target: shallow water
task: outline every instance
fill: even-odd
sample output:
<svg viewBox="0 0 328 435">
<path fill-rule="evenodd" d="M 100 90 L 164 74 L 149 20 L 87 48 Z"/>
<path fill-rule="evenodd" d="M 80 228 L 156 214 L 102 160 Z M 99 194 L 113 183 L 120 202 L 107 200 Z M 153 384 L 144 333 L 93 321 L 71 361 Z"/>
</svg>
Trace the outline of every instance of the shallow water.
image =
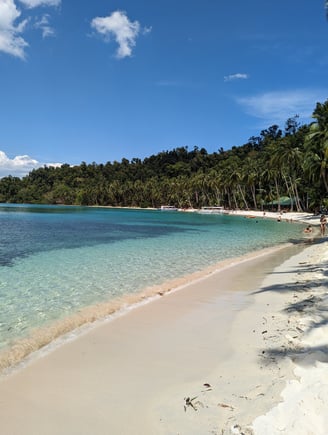
<svg viewBox="0 0 328 435">
<path fill-rule="evenodd" d="M 120 297 L 137 293 L 147 287 L 198 271 L 225 259 L 240 256 L 259 249 L 299 238 L 301 231 L 300 225 L 266 219 L 246 219 L 242 217 L 222 215 L 203 215 L 196 213 L 166 212 L 146 210 L 46 206 L 0 205 L 0 349 L 10 348 L 16 340 L 28 337 L 32 331 L 60 322 L 90 306 L 105 304 Z"/>
</svg>

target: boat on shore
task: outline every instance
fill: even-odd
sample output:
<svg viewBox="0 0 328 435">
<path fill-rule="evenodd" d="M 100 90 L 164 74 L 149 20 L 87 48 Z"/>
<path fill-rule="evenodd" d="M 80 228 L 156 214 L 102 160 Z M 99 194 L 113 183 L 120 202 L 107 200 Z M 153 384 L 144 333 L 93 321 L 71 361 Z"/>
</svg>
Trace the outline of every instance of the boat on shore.
<svg viewBox="0 0 328 435">
<path fill-rule="evenodd" d="M 177 211 L 178 209 L 177 207 L 168 205 L 162 205 L 159 210 L 164 211 Z"/>
<path fill-rule="evenodd" d="M 203 206 L 199 211 L 199 213 L 206 214 L 222 214 L 225 212 L 224 207 L 220 206 Z"/>
</svg>

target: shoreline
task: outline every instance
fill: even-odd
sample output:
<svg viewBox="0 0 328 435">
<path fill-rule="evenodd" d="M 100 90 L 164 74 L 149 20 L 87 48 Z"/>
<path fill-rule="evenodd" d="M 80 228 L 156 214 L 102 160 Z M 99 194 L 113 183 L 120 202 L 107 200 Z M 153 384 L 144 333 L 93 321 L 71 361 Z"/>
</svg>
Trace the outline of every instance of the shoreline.
<svg viewBox="0 0 328 435">
<path fill-rule="evenodd" d="M 227 214 L 231 216 L 242 216 L 250 218 L 257 218 L 278 220 L 279 219 L 283 221 L 292 222 L 301 222 L 307 224 L 316 225 L 320 225 L 320 215 L 314 215 L 310 213 L 304 212 L 285 212 L 255 211 L 249 210 L 251 211 L 241 210 L 236 210 L 232 211 L 228 211 Z"/>
<path fill-rule="evenodd" d="M 263 288 L 261 282 L 274 276 L 273 272 L 295 257 L 316 246 L 301 245 L 284 249 L 227 267 L 224 271 L 213 273 L 143 305 L 109 322 L 98 325 L 75 339 L 30 362 L 27 366 L 0 380 L 0 397 L 7 397 L 0 411 L 3 431 L 19 435 L 23 426 L 26 434 L 42 433 L 49 434 L 115 433 L 170 434 L 196 434 L 219 433 L 224 418 L 226 433 L 242 433 L 237 426 L 243 427 L 253 421 L 235 414 L 235 410 L 246 409 L 243 404 L 249 401 L 240 389 L 241 381 L 237 375 L 247 374 L 248 382 L 259 379 L 258 354 L 251 351 L 251 345 L 260 346 L 265 334 L 253 334 L 250 324 L 255 321 L 262 323 L 262 314 L 255 316 L 254 308 L 260 306 L 262 311 L 272 300 L 271 294 L 267 302 L 252 301 L 269 293 L 261 292 L 255 299 L 254 292 Z M 274 391 L 276 403 L 287 379 L 286 374 Z M 266 383 L 271 370 L 264 366 L 260 371 Z M 269 411 L 273 402 L 270 395 L 267 399 L 267 406 L 262 408 L 264 413 Z M 237 349 L 246 347 L 246 352 L 239 354 Z M 188 397 L 197 410 L 187 403 Z M 289 366 L 285 369 L 290 377 L 291 370 Z M 263 396 L 258 396 L 263 404 Z M 236 398 L 238 405 L 232 403 Z"/>
<path fill-rule="evenodd" d="M 232 351 L 207 378 L 199 378 L 197 382 L 188 383 L 185 387 L 190 394 L 188 403 L 184 411 L 189 413 L 183 420 L 177 416 L 178 402 L 173 403 L 160 418 L 166 421 L 166 428 L 160 434 L 217 434 L 274 435 L 278 434 L 293 435 L 326 435 L 328 420 L 326 412 L 328 399 L 328 287 L 324 268 L 328 263 L 327 240 L 307 247 L 284 261 L 266 276 L 259 288 L 249 294 L 251 300 L 250 304 L 240 311 L 233 322 L 228 339 L 233 344 Z M 169 401 L 167 396 L 162 402 L 162 407 Z"/>
<path fill-rule="evenodd" d="M 223 211 L 218 213 L 212 213 L 215 214 L 222 214 L 232 216 L 242 216 L 248 218 L 260 218 L 277 220 L 279 217 L 283 220 L 290 222 L 301 222 L 307 224 L 316 225 L 314 226 L 320 225 L 320 215 L 314 215 L 313 213 L 305 212 L 290 211 L 286 212 L 284 210 L 280 212 L 276 211 L 272 211 L 266 210 L 262 211 L 256 210 L 247 210 L 239 209 L 233 210 L 227 209 L 223 209 Z M 139 210 L 146 211 L 144 210 L 155 211 L 161 211 L 160 208 L 153 207 L 141 208 L 143 207 L 123 206 L 103 206 L 94 205 L 90 206 L 78 206 L 79 207 L 112 209 L 135 210 Z M 186 209 L 177 208 L 176 212 L 191 213 L 197 213 L 201 212 L 201 209 L 188 208 Z M 60 205 L 66 207 L 75 207 L 77 206 L 66 205 Z"/>
<path fill-rule="evenodd" d="M 34 360 L 66 343 L 76 339 L 90 330 L 124 315 L 169 293 L 177 292 L 191 284 L 196 284 L 216 274 L 221 273 L 228 269 L 268 255 L 277 253 L 287 247 L 292 246 L 291 242 L 265 248 L 236 257 L 228 258 L 198 271 L 153 286 L 147 287 L 136 293 L 130 294 L 105 302 L 88 306 L 69 316 L 45 326 L 31 331 L 27 337 L 15 341 L 9 349 L 0 350 L 0 379 L 23 368 Z"/>
</svg>

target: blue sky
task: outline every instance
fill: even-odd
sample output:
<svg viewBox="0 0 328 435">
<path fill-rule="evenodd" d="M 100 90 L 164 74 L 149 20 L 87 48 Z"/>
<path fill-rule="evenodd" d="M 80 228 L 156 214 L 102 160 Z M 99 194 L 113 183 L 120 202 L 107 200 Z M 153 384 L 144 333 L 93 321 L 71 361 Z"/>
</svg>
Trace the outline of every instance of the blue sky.
<svg viewBox="0 0 328 435">
<path fill-rule="evenodd" d="M 211 152 L 240 145 L 274 123 L 283 127 L 287 118 L 298 114 L 302 123 L 308 123 L 317 102 L 324 102 L 328 97 L 328 29 L 323 0 L 80 0 L 0 0 L 0 177 L 10 174 L 22 176 L 33 168 L 47 164 L 119 161 L 123 158 L 142 158 L 179 146 L 202 147 Z"/>
</svg>

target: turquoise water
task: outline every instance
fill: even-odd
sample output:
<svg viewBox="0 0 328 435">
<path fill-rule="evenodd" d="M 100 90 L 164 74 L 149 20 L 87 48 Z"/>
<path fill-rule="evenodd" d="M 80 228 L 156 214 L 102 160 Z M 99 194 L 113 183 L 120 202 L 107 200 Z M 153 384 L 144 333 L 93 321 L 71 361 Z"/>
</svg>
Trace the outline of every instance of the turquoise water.
<svg viewBox="0 0 328 435">
<path fill-rule="evenodd" d="M 280 223 L 267 219 L 246 219 L 242 217 L 222 215 L 204 215 L 196 213 L 164 212 L 153 210 L 136 210 L 76 207 L 9 205 L 0 205 L 0 348 L 5 349 L 13 345 L 16 340 L 27 337 L 31 332 L 65 318 L 90 305 L 105 303 L 121 296 L 139 292 L 146 287 L 161 283 L 196 271 L 227 258 L 236 257 L 255 250 L 299 238 L 301 230 L 298 224 Z"/>
</svg>

